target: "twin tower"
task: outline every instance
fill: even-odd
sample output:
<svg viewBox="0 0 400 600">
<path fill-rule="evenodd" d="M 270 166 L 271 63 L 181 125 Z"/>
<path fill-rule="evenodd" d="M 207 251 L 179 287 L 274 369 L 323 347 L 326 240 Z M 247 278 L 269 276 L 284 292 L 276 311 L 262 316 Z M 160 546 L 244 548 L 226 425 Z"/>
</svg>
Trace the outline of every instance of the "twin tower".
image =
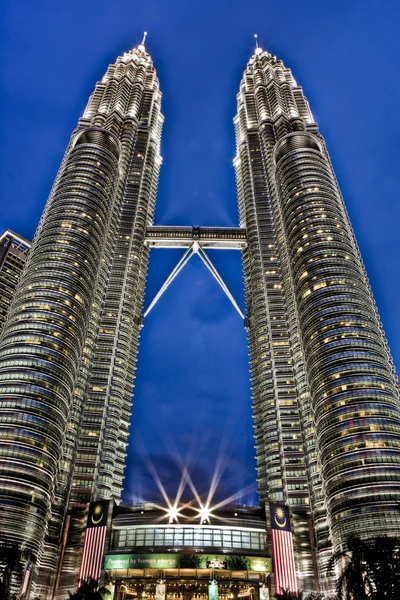
<svg viewBox="0 0 400 600">
<path fill-rule="evenodd" d="M 0 529 L 6 540 L 18 542 L 32 563 L 38 591 L 46 589 L 56 577 L 60 539 L 66 518 L 79 521 L 88 502 L 95 499 L 121 499 L 123 477 L 149 251 L 152 246 L 181 246 L 206 255 L 205 247 L 241 247 L 245 285 L 259 490 L 261 502 L 283 502 L 291 509 L 298 577 L 324 576 L 327 559 L 353 531 L 369 536 L 400 533 L 400 402 L 396 374 L 360 254 L 323 139 L 302 90 L 280 60 L 258 47 L 246 67 L 237 98 L 235 166 L 240 219 L 240 228 L 196 228 L 152 227 L 161 159 L 160 148 L 162 124 L 161 95 L 155 69 L 143 43 L 111 64 L 92 94 L 67 149 L 42 216 L 0 339 Z"/>
</svg>

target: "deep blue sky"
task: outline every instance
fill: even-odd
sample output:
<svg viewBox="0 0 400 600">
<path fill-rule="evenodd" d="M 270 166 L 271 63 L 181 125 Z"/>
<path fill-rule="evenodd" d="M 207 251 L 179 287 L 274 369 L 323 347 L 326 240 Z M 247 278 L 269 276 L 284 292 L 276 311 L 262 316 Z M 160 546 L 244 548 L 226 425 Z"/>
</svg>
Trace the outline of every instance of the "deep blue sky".
<svg viewBox="0 0 400 600">
<path fill-rule="evenodd" d="M 253 33 L 258 32 L 261 45 L 284 60 L 303 87 L 327 143 L 363 255 L 396 364 L 400 364 L 399 258 L 400 254 L 399 157 L 400 3 L 363 0 L 324 2 L 320 0 L 146 0 L 141 2 L 130 0 L 25 0 L 4 3 L 1 24 L 1 196 L 0 231 L 8 227 L 31 239 L 71 133 L 93 87 L 116 57 L 140 41 L 144 29 L 149 32 L 147 47 L 155 62 L 163 94 L 162 109 L 166 119 L 162 142 L 163 162 L 156 213 L 156 224 L 237 225 L 237 211 L 232 161 L 235 151 L 232 121 L 240 78 L 253 48 Z M 246 337 L 240 318 L 196 257 L 171 287 L 147 319 L 141 340 L 124 499 L 128 501 L 159 496 L 154 480 L 156 472 L 171 498 L 179 483 L 180 464 L 187 464 L 196 488 L 205 494 L 218 464 L 223 474 L 215 496 L 221 499 L 237 492 L 241 502 L 255 502 L 255 470 Z M 148 281 L 146 306 L 180 255 L 175 251 L 152 251 Z M 239 303 L 244 304 L 239 253 L 221 253 L 212 256 Z"/>
</svg>

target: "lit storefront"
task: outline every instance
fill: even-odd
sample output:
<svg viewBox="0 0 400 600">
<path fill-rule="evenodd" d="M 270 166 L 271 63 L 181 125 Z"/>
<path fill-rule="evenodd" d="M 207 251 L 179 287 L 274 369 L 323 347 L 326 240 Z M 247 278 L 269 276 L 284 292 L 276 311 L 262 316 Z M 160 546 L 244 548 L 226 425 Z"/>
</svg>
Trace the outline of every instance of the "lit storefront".
<svg viewBox="0 0 400 600">
<path fill-rule="evenodd" d="M 264 600 L 268 599 L 269 578 L 272 568 L 272 560 L 267 556 L 266 543 L 265 518 L 261 509 L 238 506 L 228 506 L 206 515 L 201 515 L 192 505 L 188 505 L 171 518 L 171 513 L 151 505 L 117 506 L 113 515 L 109 549 L 104 558 L 103 569 L 104 579 L 116 600 L 146 599 L 151 600 L 236 600 L 240 598 L 251 600 Z"/>
</svg>

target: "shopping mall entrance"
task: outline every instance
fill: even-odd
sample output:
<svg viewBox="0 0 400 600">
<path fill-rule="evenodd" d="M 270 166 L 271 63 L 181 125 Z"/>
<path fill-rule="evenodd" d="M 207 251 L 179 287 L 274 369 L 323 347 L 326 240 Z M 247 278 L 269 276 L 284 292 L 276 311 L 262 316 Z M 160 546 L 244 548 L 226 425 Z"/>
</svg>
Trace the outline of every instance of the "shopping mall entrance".
<svg viewBox="0 0 400 600">
<path fill-rule="evenodd" d="M 128 578 L 115 581 L 115 600 L 234 600 L 266 600 L 268 596 L 267 587 L 261 582 L 255 582 L 244 579 L 219 579 L 211 580 L 207 577 L 181 577 L 162 580 L 143 578 Z"/>
<path fill-rule="evenodd" d="M 109 600 L 267 600 L 273 563 L 266 550 L 265 516 L 262 509 L 237 505 L 227 505 L 209 511 L 207 518 L 203 515 L 201 521 L 191 505 L 187 504 L 179 508 L 179 518 L 159 506 L 147 505 L 122 505 L 114 507 L 109 537 L 110 543 L 102 563 L 102 580 L 112 594 Z"/>
</svg>

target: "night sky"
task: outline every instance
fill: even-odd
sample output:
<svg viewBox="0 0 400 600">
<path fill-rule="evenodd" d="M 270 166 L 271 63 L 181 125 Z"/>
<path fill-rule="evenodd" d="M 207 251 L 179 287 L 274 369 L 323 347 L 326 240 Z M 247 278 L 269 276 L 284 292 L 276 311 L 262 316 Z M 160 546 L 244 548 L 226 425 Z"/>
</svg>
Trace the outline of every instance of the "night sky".
<svg viewBox="0 0 400 600">
<path fill-rule="evenodd" d="M 234 226 L 238 224 L 233 159 L 235 153 L 233 123 L 239 81 L 254 47 L 253 33 L 258 32 L 261 46 L 283 59 L 305 91 L 328 146 L 368 272 L 396 364 L 400 364 L 399 266 L 400 244 L 399 162 L 400 10 L 399 2 L 363 0 L 324 2 L 320 0 L 142 0 L 35 0 L 4 3 L 0 27 L 1 63 L 1 195 L 0 232 L 8 227 L 31 239 L 71 133 L 96 83 L 116 57 L 140 42 L 143 30 L 148 30 L 147 48 L 155 63 L 163 95 L 162 108 L 165 120 L 162 142 L 162 165 L 155 224 Z M 214 501 L 234 496 L 242 503 L 257 503 L 247 341 L 241 319 L 199 259 L 195 256 L 148 316 L 141 337 L 124 496 L 125 502 L 162 499 L 155 481 L 159 480 L 172 500 L 176 494 L 182 474 L 186 469 L 197 492 L 206 498 L 214 477 Z M 214 251 L 210 255 L 240 305 L 244 309 L 242 272 L 239 252 Z M 150 302 L 181 254 L 176 250 L 152 250 L 145 306 Z M 190 499 L 194 491 L 187 485 L 184 497 Z"/>
</svg>

